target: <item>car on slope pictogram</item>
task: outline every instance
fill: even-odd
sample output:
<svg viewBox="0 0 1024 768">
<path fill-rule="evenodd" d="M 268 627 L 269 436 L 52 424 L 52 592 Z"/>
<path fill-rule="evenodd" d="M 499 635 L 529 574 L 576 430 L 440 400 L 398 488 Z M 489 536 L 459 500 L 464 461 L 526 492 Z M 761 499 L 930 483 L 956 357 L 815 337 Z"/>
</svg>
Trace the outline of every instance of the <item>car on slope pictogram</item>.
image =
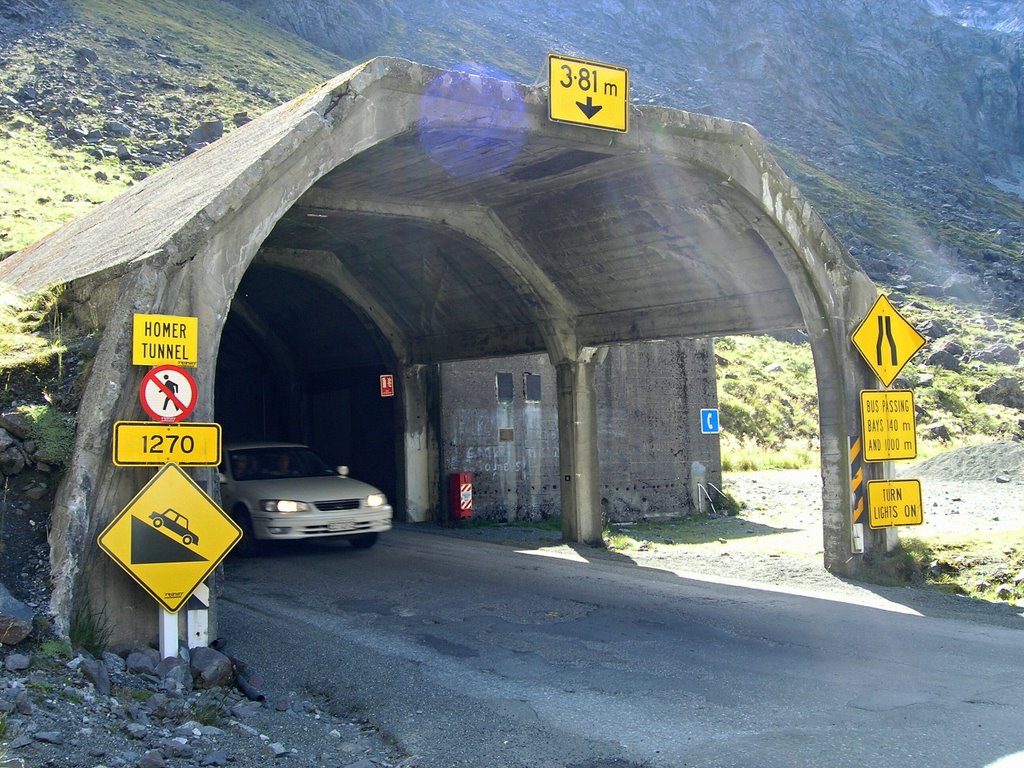
<svg viewBox="0 0 1024 768">
<path fill-rule="evenodd" d="M 150 513 L 149 517 L 152 521 L 153 526 L 157 528 L 165 527 L 180 536 L 184 545 L 199 544 L 199 536 L 191 531 L 190 532 L 188 518 L 172 509 L 169 508 L 162 513 L 154 511 Z"/>
<path fill-rule="evenodd" d="M 329 537 L 344 537 L 355 548 L 367 548 L 374 545 L 380 533 L 391 529 L 393 512 L 384 494 L 376 487 L 348 476 L 348 468 L 343 466 L 332 468 L 308 446 L 295 443 L 240 443 L 226 445 L 219 475 L 223 508 L 243 530 L 243 536 L 232 552 L 238 556 L 255 555 L 263 542 Z"/>
</svg>

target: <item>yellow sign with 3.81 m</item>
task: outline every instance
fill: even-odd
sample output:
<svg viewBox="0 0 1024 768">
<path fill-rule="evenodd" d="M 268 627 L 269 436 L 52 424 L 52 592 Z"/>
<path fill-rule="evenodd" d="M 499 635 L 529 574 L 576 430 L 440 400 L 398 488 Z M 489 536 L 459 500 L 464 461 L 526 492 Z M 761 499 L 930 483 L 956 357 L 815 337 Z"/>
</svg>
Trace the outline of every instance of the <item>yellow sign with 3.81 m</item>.
<svg viewBox="0 0 1024 768">
<path fill-rule="evenodd" d="M 556 54 L 549 54 L 549 120 L 570 123 L 619 132 L 627 132 L 628 128 L 629 80 L 627 68 Z"/>
</svg>

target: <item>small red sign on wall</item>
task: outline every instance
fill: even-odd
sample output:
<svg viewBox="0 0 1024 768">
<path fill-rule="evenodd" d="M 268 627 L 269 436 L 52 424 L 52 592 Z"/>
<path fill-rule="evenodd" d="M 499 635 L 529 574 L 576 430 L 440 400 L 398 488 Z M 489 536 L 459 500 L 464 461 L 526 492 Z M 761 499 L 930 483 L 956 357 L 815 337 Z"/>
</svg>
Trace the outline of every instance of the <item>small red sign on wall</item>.
<svg viewBox="0 0 1024 768">
<path fill-rule="evenodd" d="M 393 375 L 388 374 L 380 375 L 380 393 L 381 397 L 390 397 L 394 396 L 394 380 Z"/>
</svg>

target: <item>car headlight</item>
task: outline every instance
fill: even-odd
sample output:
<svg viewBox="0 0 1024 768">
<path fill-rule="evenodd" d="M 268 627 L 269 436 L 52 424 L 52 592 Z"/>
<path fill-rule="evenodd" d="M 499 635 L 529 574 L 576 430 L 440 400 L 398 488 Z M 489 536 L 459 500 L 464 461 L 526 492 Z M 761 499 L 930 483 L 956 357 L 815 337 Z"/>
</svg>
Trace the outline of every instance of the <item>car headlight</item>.
<svg viewBox="0 0 1024 768">
<path fill-rule="evenodd" d="M 386 497 L 382 494 L 370 494 L 367 498 L 366 503 L 368 507 L 378 507 L 383 506 L 386 502 Z"/>
<path fill-rule="evenodd" d="M 261 501 L 261 508 L 265 511 L 269 512 L 288 513 L 296 513 L 309 511 L 310 505 L 305 502 L 283 499 L 266 499 Z"/>
</svg>

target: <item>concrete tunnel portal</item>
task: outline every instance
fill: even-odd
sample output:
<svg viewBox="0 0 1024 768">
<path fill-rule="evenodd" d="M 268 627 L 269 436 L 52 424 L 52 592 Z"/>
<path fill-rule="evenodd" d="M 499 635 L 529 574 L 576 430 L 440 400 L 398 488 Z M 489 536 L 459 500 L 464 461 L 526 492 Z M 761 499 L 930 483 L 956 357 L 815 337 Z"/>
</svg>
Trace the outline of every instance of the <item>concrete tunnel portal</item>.
<svg viewBox="0 0 1024 768">
<path fill-rule="evenodd" d="M 594 372 L 609 346 L 650 340 L 700 338 L 802 328 L 809 334 L 818 379 L 826 568 L 852 576 L 865 567 L 863 554 L 884 550 L 884 532 L 866 532 L 862 554 L 852 546 L 849 437 L 858 432 L 858 392 L 875 384 L 848 338 L 875 298 L 875 288 L 776 164 L 760 136 L 749 125 L 658 107 L 630 108 L 630 131 L 619 135 L 547 120 L 546 90 L 379 57 L 247 124 L 0 264 L 0 281 L 24 293 L 66 283 L 79 309 L 102 329 L 102 340 L 82 399 L 75 453 L 56 498 L 52 527 L 53 612 L 64 629 L 77 592 L 118 608 L 111 620 L 125 639 L 149 638 L 156 622 L 152 601 L 94 545 L 98 533 L 153 473 L 110 465 L 112 423 L 138 418 L 138 386 L 144 372 L 130 365 L 131 316 L 138 313 L 198 316 L 200 331 L 197 422 L 222 418 L 239 438 L 267 435 L 317 442 L 313 429 L 331 429 L 309 413 L 352 396 L 350 382 L 393 366 L 398 393 L 388 419 L 380 469 L 394 481 L 362 476 L 384 488 L 406 520 L 431 520 L 441 497 L 437 413 L 438 367 L 445 362 L 542 353 L 556 370 L 559 492 L 565 540 L 594 544 L 600 537 L 599 459 L 595 431 Z M 196 481 L 216 494 L 214 470 L 195 470 Z M 346 461 L 343 439 L 330 458 Z"/>
</svg>

